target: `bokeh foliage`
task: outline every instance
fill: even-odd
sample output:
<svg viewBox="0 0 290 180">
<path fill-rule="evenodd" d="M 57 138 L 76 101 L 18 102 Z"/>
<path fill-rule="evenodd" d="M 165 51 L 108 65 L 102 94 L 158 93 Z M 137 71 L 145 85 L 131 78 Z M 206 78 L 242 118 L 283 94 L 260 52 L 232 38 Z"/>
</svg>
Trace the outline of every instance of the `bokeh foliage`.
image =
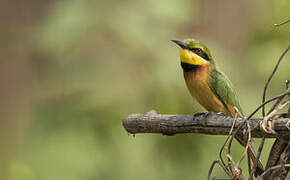
<svg viewBox="0 0 290 180">
<path fill-rule="evenodd" d="M 2 40 L 1 69 L 1 96 L 4 101 L 0 104 L 3 115 L 1 126 L 1 179 L 16 180 L 46 180 L 141 179 L 205 179 L 211 162 L 218 157 L 219 149 L 225 138 L 224 136 L 189 135 L 181 135 L 170 137 L 158 135 L 127 135 L 120 121 L 130 113 L 144 112 L 154 108 L 160 113 L 170 113 L 179 114 L 205 111 L 190 96 L 185 86 L 178 58 L 178 48 L 168 40 L 190 37 L 197 38 L 208 44 L 220 68 L 229 76 L 236 88 L 244 111 L 248 114 L 260 103 L 264 83 L 279 56 L 289 43 L 290 24 L 276 29 L 272 25 L 289 17 L 290 2 L 286 0 L 276 1 L 245 1 L 241 2 L 223 1 L 179 1 L 175 0 L 145 1 L 120 0 L 94 1 L 39 1 L 29 0 L 17 5 L 6 1 L 0 11 L 8 17 L 2 22 L 1 36 Z M 284 80 L 289 79 L 289 54 L 283 62 L 270 87 L 269 96 L 275 95 L 284 89 Z M 264 164 L 273 140 L 268 140 L 262 157 Z M 243 150 L 235 143 L 234 156 L 238 160 Z M 221 178 L 225 175 L 218 167 L 215 173 Z"/>
</svg>

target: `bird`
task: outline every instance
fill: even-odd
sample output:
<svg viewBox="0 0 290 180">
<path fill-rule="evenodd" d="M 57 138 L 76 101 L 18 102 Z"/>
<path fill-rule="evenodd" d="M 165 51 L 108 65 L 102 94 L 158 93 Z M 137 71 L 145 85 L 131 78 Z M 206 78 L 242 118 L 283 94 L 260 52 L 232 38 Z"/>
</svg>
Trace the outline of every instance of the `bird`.
<svg viewBox="0 0 290 180">
<path fill-rule="evenodd" d="M 242 109 L 237 98 L 236 93 L 231 82 L 228 78 L 223 72 L 219 70 L 213 57 L 209 49 L 206 45 L 199 41 L 194 39 L 186 39 L 182 40 L 170 40 L 177 44 L 180 48 L 179 54 L 184 77 L 186 85 L 192 97 L 196 99 L 206 110 L 227 115 L 235 116 L 237 112 L 234 107 L 236 107 L 242 114 Z M 256 158 L 255 152 L 251 144 L 248 149 L 248 160 L 252 168 L 254 162 Z M 247 143 L 247 138 L 243 136 L 234 136 L 237 140 L 242 146 L 246 147 Z M 262 174 L 264 170 L 262 163 L 258 160 L 257 167 L 255 172 L 255 176 Z"/>
</svg>

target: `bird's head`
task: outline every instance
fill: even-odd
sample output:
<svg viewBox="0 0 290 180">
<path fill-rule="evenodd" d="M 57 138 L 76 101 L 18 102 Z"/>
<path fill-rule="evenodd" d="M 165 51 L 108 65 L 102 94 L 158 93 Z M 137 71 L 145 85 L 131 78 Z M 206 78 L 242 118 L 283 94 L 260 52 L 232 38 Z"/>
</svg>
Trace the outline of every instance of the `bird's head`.
<svg viewBox="0 0 290 180">
<path fill-rule="evenodd" d="M 197 66 L 214 65 L 214 62 L 210 52 L 208 48 L 202 43 L 196 40 L 192 39 L 186 39 L 182 41 L 178 40 L 170 40 L 175 43 L 180 47 L 181 47 L 180 52 L 180 59 L 182 64 Z"/>
</svg>

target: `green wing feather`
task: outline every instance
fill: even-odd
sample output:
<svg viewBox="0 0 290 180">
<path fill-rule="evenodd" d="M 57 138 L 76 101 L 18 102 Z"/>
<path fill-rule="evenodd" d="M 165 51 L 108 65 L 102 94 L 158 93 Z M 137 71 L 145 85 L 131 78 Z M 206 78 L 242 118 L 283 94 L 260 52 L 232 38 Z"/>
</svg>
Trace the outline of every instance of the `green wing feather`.
<svg viewBox="0 0 290 180">
<path fill-rule="evenodd" d="M 215 69 L 211 71 L 210 76 L 210 85 L 212 89 L 217 96 L 223 103 L 223 104 L 227 103 L 238 108 L 241 113 L 242 113 L 242 110 L 236 97 L 236 94 L 233 89 L 230 80 L 222 73 Z"/>
</svg>

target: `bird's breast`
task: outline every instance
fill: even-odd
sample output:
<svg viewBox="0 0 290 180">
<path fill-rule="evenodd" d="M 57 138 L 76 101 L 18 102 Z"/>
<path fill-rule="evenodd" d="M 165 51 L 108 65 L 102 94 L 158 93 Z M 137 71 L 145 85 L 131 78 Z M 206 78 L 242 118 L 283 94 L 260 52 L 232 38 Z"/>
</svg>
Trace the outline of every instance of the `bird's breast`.
<svg viewBox="0 0 290 180">
<path fill-rule="evenodd" d="M 193 71 L 184 71 L 184 76 L 187 87 L 191 94 L 203 107 L 209 111 L 220 112 L 225 112 L 226 114 L 226 111 L 223 104 L 212 90 L 209 79 L 210 67 L 208 66 L 202 66 L 197 69 Z"/>
</svg>

